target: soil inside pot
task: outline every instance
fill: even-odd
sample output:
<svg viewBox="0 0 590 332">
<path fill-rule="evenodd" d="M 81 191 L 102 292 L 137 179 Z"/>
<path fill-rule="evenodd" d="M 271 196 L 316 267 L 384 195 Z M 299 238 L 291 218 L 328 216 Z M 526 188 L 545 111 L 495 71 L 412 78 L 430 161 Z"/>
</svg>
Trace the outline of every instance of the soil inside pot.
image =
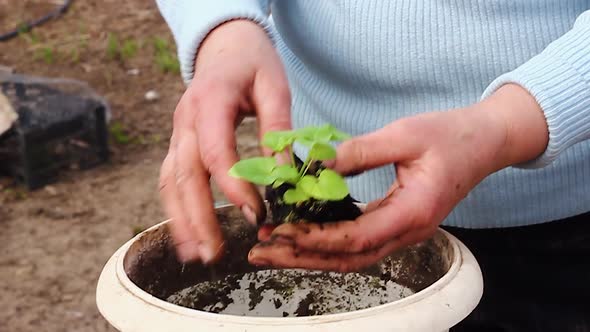
<svg viewBox="0 0 590 332">
<path fill-rule="evenodd" d="M 414 293 L 413 291 L 390 280 L 383 280 L 379 277 L 355 273 L 340 273 L 294 270 L 267 270 L 243 274 L 231 275 L 219 281 L 208 281 L 183 289 L 167 298 L 169 302 L 194 309 L 216 313 L 245 316 L 279 317 L 324 315 L 364 309 L 398 300 Z"/>
</svg>

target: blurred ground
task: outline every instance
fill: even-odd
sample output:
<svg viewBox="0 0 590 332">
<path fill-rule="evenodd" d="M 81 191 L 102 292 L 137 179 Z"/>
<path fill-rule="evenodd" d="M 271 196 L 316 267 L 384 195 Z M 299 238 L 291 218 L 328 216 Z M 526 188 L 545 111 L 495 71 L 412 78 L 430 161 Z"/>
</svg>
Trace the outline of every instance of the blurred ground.
<svg viewBox="0 0 590 332">
<path fill-rule="evenodd" d="M 11 67 L 18 73 L 43 76 L 75 78 L 86 81 L 110 102 L 113 114 L 111 143 L 112 157 L 110 163 L 88 171 L 69 171 L 62 175 L 58 183 L 30 193 L 5 178 L 0 178 L 0 332 L 42 331 L 113 331 L 97 312 L 95 301 L 96 281 L 105 262 L 114 251 L 138 231 L 163 220 L 157 194 L 157 177 L 161 161 L 165 155 L 171 130 L 171 114 L 184 89 L 174 61 L 174 45 L 170 34 L 153 1 L 137 0 L 76 0 L 65 16 L 0 45 L 0 65 Z M 26 7 L 42 8 L 40 3 L 53 1 L 0 0 L 0 27 L 6 31 L 13 24 L 30 18 Z M 246 122 L 239 130 L 240 151 L 246 155 L 256 153 L 255 122 Z M 148 90 L 158 91 L 159 99 L 150 103 L 143 97 Z"/>
</svg>

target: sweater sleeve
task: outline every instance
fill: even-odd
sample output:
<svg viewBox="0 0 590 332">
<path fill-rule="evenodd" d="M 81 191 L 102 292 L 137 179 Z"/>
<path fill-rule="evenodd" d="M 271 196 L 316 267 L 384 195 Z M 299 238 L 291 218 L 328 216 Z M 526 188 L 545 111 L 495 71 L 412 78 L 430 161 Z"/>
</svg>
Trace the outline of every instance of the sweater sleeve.
<svg viewBox="0 0 590 332">
<path fill-rule="evenodd" d="M 156 0 L 159 9 L 164 19 L 170 28 L 176 43 L 183 81 L 187 84 L 193 79 L 195 57 L 202 42 L 211 31 L 221 24 L 234 19 L 247 19 L 260 24 L 270 34 L 269 11 L 269 0 Z"/>
<path fill-rule="evenodd" d="M 531 93 L 543 110 L 549 131 L 549 143 L 543 154 L 536 159 L 514 166 L 520 168 L 536 169 L 547 166 L 556 160 L 562 152 L 577 143 L 590 138 L 590 10 L 579 16 L 571 30 L 547 46 L 544 51 L 510 72 L 504 74 L 494 80 L 483 93 L 483 98 L 490 95 L 501 86 L 508 83 L 518 84 Z"/>
</svg>

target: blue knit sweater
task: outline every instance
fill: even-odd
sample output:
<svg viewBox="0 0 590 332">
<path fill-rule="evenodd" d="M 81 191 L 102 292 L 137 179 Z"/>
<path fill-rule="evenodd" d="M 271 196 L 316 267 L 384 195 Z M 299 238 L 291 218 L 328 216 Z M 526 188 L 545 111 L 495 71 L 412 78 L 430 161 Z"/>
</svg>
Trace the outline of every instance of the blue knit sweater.
<svg viewBox="0 0 590 332">
<path fill-rule="evenodd" d="M 476 102 L 507 82 L 520 84 L 534 96 L 544 111 L 550 132 L 549 144 L 545 153 L 536 160 L 500 171 L 488 177 L 465 198 L 445 220 L 443 224 L 474 228 L 505 227 L 546 222 L 590 211 L 590 52 L 590 10 L 590 0 L 357 0 L 277 0 L 272 2 L 253 0 L 158 0 L 158 5 L 177 42 L 183 77 L 187 84 L 192 78 L 194 58 L 202 39 L 215 27 L 228 20 L 243 18 L 257 22 L 269 32 L 286 67 L 293 99 L 292 116 L 295 127 L 328 122 L 353 135 L 370 132 L 402 117 L 429 111 L 465 106 Z M 376 199 L 385 193 L 395 177 L 394 167 L 383 167 L 350 179 L 351 195 L 362 201 Z"/>
</svg>

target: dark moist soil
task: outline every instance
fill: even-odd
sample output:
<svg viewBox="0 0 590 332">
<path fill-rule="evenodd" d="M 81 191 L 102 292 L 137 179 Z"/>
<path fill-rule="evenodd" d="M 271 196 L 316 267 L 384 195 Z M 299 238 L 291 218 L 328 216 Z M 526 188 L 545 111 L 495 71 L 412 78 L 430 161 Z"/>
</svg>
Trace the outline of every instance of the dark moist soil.
<svg viewBox="0 0 590 332">
<path fill-rule="evenodd" d="M 357 273 L 340 273 L 294 270 L 266 270 L 251 273 L 230 275 L 221 280 L 203 282 L 176 292 L 167 298 L 169 302 L 190 308 L 215 313 L 243 316 L 276 317 L 296 317 L 332 314 L 363 309 L 395 301 L 413 294 L 411 290 L 393 282 L 384 280 L 376 276 Z"/>
<path fill-rule="evenodd" d="M 324 223 L 348 220 L 354 220 L 362 214 L 362 212 L 355 203 L 356 201 L 348 194 L 343 200 L 337 201 L 320 201 L 312 199 L 308 201 L 295 204 L 286 204 L 282 198 L 285 192 L 290 189 L 294 188 L 294 186 L 286 183 L 276 188 L 270 186 L 266 186 L 265 197 L 267 201 L 268 199 L 271 218 L 269 219 L 272 225 L 277 225 L 285 223 L 298 223 L 303 222 Z M 326 168 L 319 162 L 315 162 L 305 174 L 312 175 L 318 175 L 320 171 Z M 299 168 L 303 161 L 296 157 L 296 163 Z"/>
</svg>

